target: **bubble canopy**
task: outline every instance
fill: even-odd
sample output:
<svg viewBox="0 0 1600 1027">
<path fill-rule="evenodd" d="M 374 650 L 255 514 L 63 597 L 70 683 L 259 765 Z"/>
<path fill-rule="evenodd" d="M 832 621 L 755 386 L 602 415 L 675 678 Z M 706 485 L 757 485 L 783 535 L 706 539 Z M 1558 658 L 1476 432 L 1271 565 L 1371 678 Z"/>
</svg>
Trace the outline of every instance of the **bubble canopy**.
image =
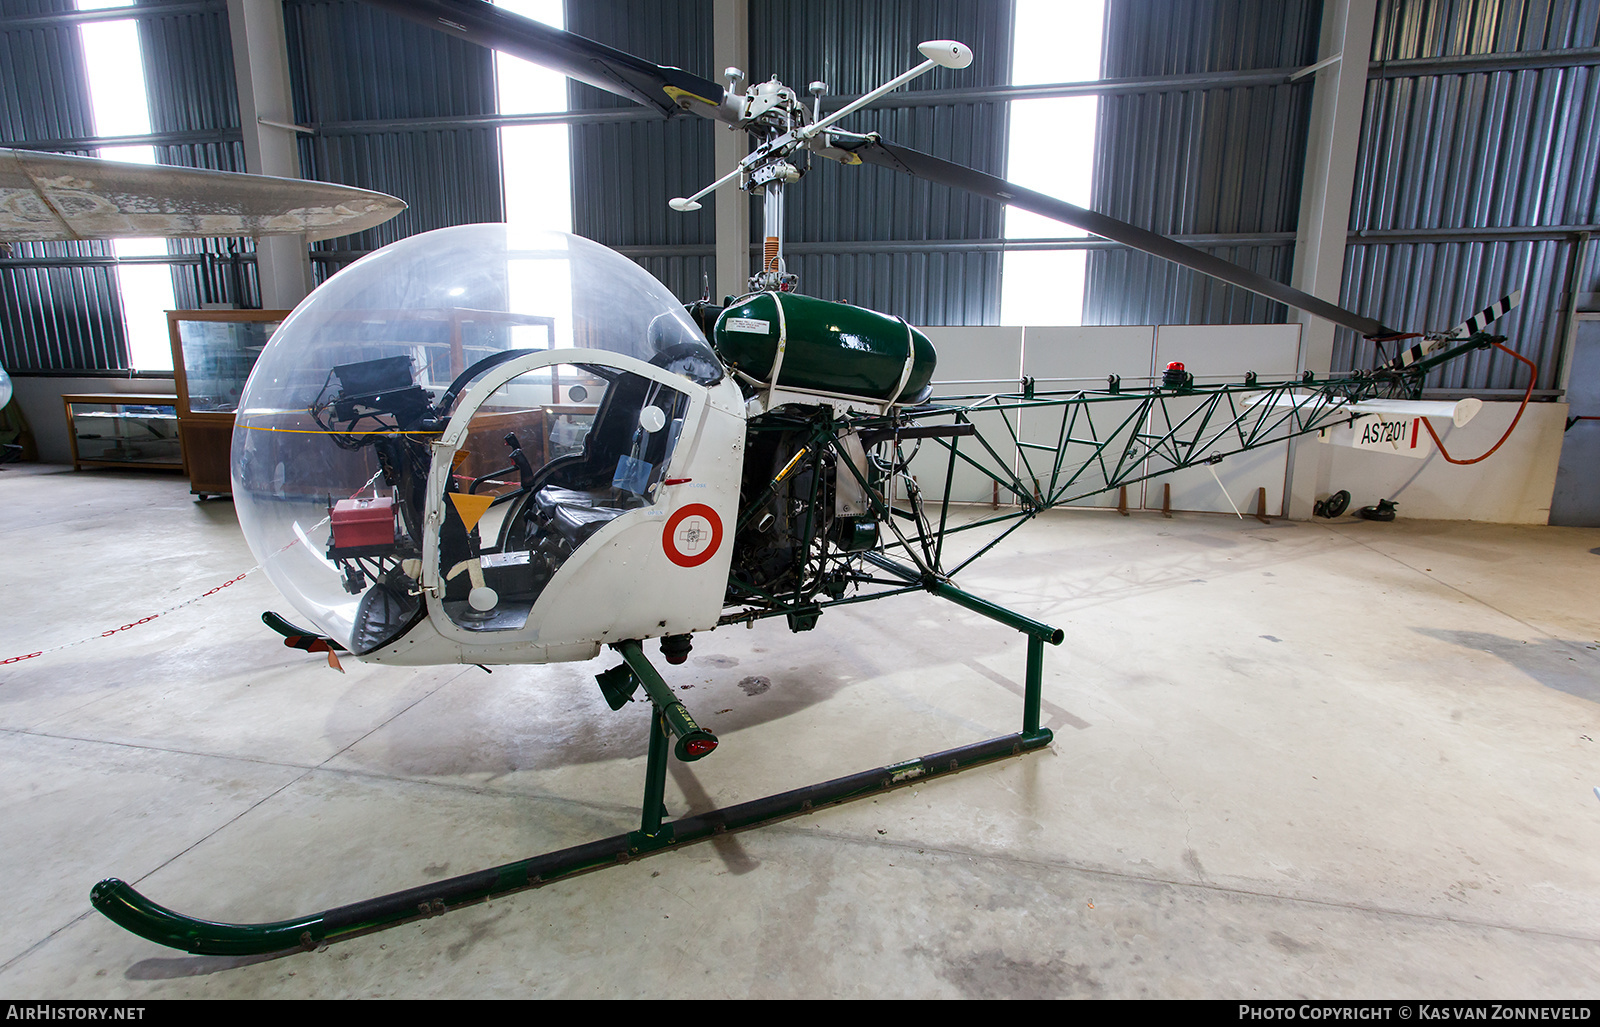
<svg viewBox="0 0 1600 1027">
<path fill-rule="evenodd" d="M 315 627 L 359 653 L 391 639 L 422 614 L 416 586 L 424 490 L 437 440 L 465 390 L 504 361 L 546 350 L 567 350 L 563 382 L 588 373 L 582 350 L 631 356 L 706 386 L 724 373 L 706 339 L 671 292 L 631 260 L 592 241 L 563 233 L 521 231 L 502 225 L 470 225 L 415 235 L 359 260 L 314 291 L 280 327 L 259 356 L 240 401 L 233 441 L 232 474 L 235 503 L 246 540 L 276 586 Z M 561 399 L 570 403 L 587 393 L 632 395 L 609 371 Z M 378 510 L 391 510 L 392 540 L 386 537 Z M 546 439 L 521 439 L 531 454 L 544 450 Z M 372 526 L 355 529 L 355 519 L 370 519 Z M 569 416 L 562 430 L 576 431 Z"/>
</svg>

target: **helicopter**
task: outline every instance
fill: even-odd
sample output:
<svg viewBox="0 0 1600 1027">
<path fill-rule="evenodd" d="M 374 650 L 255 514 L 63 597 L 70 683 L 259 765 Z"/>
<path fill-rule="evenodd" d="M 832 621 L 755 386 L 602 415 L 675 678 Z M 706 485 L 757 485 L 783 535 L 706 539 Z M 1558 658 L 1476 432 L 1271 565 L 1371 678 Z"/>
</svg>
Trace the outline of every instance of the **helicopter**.
<svg viewBox="0 0 1600 1027">
<path fill-rule="evenodd" d="M 828 116 L 775 78 L 740 90 L 645 60 L 474 0 L 368 0 L 377 6 L 468 40 L 521 56 L 674 117 L 689 112 L 751 133 L 756 144 L 731 172 L 670 206 L 688 212 L 714 189 L 734 184 L 764 195 L 765 250 L 744 296 L 685 304 L 630 259 L 580 236 L 472 224 L 411 236 L 363 258 L 329 279 L 290 314 L 259 358 L 239 403 L 233 445 L 233 492 L 242 532 L 268 576 L 312 627 L 264 615 L 290 646 L 382 664 L 534 664 L 592 660 L 609 646 L 622 660 L 596 680 L 613 711 L 644 691 L 652 716 L 640 830 L 301 918 L 259 925 L 213 924 L 163 908 L 114 877 L 92 890 L 94 907 L 147 939 L 201 954 L 281 952 L 415 918 L 1047 746 L 1053 735 L 1040 724 L 1043 651 L 1065 633 L 959 588 L 953 575 L 1031 517 L 1057 504 L 1153 475 L 1149 456 L 1163 454 L 1175 469 L 1370 417 L 1471 417 L 1471 406 L 1417 406 L 1423 374 L 1438 363 L 1504 340 L 1483 330 L 1510 297 L 1449 332 L 1430 334 L 1375 370 L 1336 378 L 1201 385 L 1180 365 L 1145 387 L 1108 379 L 1105 389 L 1052 393 L 1025 379 L 1015 393 L 931 402 L 937 356 L 927 336 L 900 317 L 802 295 L 783 258 L 784 195 L 818 158 L 884 167 L 1017 206 L 1187 266 L 1396 346 L 1413 336 L 1151 232 L 838 123 L 864 105 L 934 67 L 967 67 L 974 55 L 956 40 L 923 42 L 923 62 Z M 669 665 L 685 661 L 697 632 L 781 616 L 793 632 L 811 630 L 829 607 L 925 591 L 1022 633 L 1028 645 L 1021 731 L 700 815 L 668 821 L 662 801 L 669 751 L 684 763 L 707 758 L 718 747 L 644 653 L 652 639 Z M 927 443 L 990 474 L 1017 510 L 952 525 L 948 475 L 942 499 L 923 495 L 906 449 Z M 973 419 L 1023 410 L 1053 409 L 1064 424 L 1048 468 L 1005 469 Z M 1001 533 L 955 568 L 946 567 L 945 541 L 958 530 L 1003 523 Z M 1117 408 L 1118 429 L 1091 432 L 1090 453 L 1067 420 Z"/>
</svg>

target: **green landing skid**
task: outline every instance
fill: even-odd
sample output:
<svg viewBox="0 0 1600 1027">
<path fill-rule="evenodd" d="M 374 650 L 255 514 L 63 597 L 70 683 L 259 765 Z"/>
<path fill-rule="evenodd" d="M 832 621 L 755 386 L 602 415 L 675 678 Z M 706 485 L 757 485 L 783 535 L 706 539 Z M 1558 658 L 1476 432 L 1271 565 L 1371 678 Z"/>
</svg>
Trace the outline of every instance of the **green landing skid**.
<svg viewBox="0 0 1600 1027">
<path fill-rule="evenodd" d="M 297 918 L 268 923 L 232 924 L 197 919 L 156 904 L 125 882 L 111 877 L 91 890 L 91 905 L 117 924 L 146 940 L 194 954 L 217 956 L 265 955 L 319 946 L 533 888 L 728 833 L 751 829 L 1041 749 L 1051 744 L 1053 732 L 1040 726 L 1043 644 L 1060 644 L 1062 632 L 961 591 L 944 581 L 924 584 L 926 590 L 1024 633 L 1028 641 L 1023 730 L 701 814 L 664 821 L 662 802 L 670 737 L 676 735 L 681 746 L 699 728 L 680 703 L 663 711 L 654 692 L 670 696 L 670 689 L 649 689 L 660 679 L 646 663 L 637 640 L 616 646 L 651 693 L 652 719 L 641 829 Z"/>
</svg>

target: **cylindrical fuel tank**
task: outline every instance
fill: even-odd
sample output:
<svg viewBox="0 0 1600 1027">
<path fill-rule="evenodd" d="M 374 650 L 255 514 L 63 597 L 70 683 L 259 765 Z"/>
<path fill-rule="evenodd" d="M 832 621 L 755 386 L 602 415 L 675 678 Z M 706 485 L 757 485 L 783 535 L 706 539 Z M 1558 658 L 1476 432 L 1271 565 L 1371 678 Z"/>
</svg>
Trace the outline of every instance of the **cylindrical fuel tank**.
<svg viewBox="0 0 1600 1027">
<path fill-rule="evenodd" d="M 777 387 L 860 397 L 878 402 L 918 402 L 927 395 L 936 363 L 936 353 L 930 339 L 901 319 L 855 306 L 791 294 L 763 292 L 735 299 L 717 319 L 712 342 L 726 364 L 762 383 L 773 384 L 775 362 Z"/>
</svg>

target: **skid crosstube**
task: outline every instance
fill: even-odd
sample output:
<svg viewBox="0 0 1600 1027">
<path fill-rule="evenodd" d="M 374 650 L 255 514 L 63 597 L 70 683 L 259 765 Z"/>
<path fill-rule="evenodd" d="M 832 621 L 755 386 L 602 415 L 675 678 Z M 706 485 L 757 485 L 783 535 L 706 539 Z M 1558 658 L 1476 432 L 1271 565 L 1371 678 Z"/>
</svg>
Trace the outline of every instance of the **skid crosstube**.
<svg viewBox="0 0 1600 1027">
<path fill-rule="evenodd" d="M 1006 735 L 671 822 L 655 836 L 631 832 L 299 918 L 264 924 L 226 924 L 192 918 L 152 903 L 131 886 L 117 879 L 104 880 L 90 892 L 93 906 L 122 927 L 150 941 L 195 954 L 233 956 L 275 953 L 296 948 L 311 949 L 322 943 L 542 885 L 732 831 L 745 830 L 1048 746 L 1053 734 L 1045 727 L 1021 733 Z"/>
</svg>

